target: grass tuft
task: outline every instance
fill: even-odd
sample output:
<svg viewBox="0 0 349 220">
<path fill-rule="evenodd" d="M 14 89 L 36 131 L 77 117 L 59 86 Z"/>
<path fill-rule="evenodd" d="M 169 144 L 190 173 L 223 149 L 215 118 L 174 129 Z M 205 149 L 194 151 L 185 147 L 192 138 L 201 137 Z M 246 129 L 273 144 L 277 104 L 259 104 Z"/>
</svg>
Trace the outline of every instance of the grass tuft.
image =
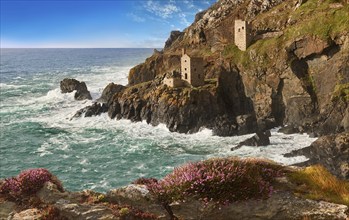
<svg viewBox="0 0 349 220">
<path fill-rule="evenodd" d="M 289 174 L 289 177 L 292 182 L 297 184 L 296 194 L 309 199 L 318 200 L 322 200 L 339 204 L 349 205 L 349 182 L 343 181 L 338 179 L 326 170 L 323 166 L 319 165 L 315 165 L 306 168 L 300 171 L 296 171 Z"/>
</svg>

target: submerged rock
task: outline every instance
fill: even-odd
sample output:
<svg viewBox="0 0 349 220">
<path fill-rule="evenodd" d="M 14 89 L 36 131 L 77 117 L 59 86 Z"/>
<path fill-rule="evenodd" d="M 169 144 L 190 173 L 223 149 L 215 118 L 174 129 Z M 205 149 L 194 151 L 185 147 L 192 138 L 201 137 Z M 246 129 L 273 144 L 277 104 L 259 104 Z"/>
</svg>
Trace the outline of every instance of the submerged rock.
<svg viewBox="0 0 349 220">
<path fill-rule="evenodd" d="M 255 135 L 250 138 L 247 139 L 241 142 L 235 147 L 231 148 L 232 151 L 240 148 L 245 145 L 246 146 L 266 146 L 270 144 L 270 139 L 268 138 L 272 135 L 271 134 L 269 130 L 268 131 L 262 132 L 260 131 L 255 134 Z"/>
<path fill-rule="evenodd" d="M 92 100 L 92 98 L 90 92 L 89 92 L 85 83 L 86 82 L 81 82 L 75 79 L 73 79 L 65 78 L 64 80 L 60 82 L 60 88 L 62 93 L 70 93 L 76 90 L 74 97 L 77 100 L 86 100 L 84 99 Z"/>
</svg>

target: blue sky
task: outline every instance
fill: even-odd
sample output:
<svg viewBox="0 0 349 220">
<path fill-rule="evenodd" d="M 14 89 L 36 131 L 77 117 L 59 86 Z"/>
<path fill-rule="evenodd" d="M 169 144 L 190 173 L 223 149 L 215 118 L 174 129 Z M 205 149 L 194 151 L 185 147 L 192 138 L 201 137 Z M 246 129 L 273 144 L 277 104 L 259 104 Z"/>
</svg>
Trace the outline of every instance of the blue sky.
<svg viewBox="0 0 349 220">
<path fill-rule="evenodd" d="M 139 47 L 162 48 L 171 30 L 182 30 L 193 22 L 196 13 L 207 8 L 217 0 L 111 0 L 107 1 L 99 0 L 43 0 L 39 1 L 33 0 L 22 1 L 14 0 L 1 0 L 1 48 L 18 48 L 29 47 L 39 48 L 43 47 L 60 48 L 100 48 Z"/>
</svg>

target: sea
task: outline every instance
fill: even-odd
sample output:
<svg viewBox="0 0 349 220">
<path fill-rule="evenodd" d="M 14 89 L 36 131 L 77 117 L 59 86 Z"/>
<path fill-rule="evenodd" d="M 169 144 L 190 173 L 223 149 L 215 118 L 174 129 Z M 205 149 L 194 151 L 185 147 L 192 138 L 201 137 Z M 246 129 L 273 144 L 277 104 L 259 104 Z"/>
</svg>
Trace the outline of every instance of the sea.
<svg viewBox="0 0 349 220">
<path fill-rule="evenodd" d="M 286 158 L 282 154 L 310 145 L 315 139 L 305 134 L 298 134 L 286 135 L 277 132 L 277 128 L 272 129 L 271 144 L 265 147 L 243 147 L 234 151 L 229 150 L 252 135 L 225 137 L 213 136 L 211 130 L 203 128 L 196 134 L 182 134 L 170 132 L 164 124 L 154 127 L 143 122 L 134 123 L 128 120 L 111 120 L 106 113 L 96 117 L 71 119 L 78 110 L 93 103 L 101 94 L 106 85 L 111 82 L 126 85 L 129 70 L 134 66 L 142 62 L 153 53 L 153 49 L 7 49 L 1 48 L 0 107 L 0 178 L 6 178 L 17 175 L 23 170 L 34 168 L 46 168 L 58 177 L 63 183 L 65 189 L 72 191 L 87 189 L 103 192 L 129 184 L 134 180 L 141 177 L 151 177 L 160 178 L 169 173 L 176 167 L 189 162 L 202 160 L 214 157 L 226 157 L 230 156 L 267 158 L 283 164 L 292 164 L 308 160 L 302 156 Z M 62 94 L 59 87 L 60 83 L 65 78 L 73 78 L 85 82 L 94 100 L 74 101 L 74 93 Z"/>
</svg>

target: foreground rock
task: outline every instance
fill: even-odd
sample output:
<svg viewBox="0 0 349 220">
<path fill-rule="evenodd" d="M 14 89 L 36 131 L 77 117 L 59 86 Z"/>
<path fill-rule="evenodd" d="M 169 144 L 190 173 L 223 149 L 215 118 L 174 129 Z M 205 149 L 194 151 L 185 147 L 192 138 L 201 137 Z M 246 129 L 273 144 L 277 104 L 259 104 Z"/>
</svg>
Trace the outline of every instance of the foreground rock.
<svg viewBox="0 0 349 220">
<path fill-rule="evenodd" d="M 348 189 L 341 189 L 340 194 L 332 189 L 342 186 L 343 182 L 336 179 L 322 167 L 309 167 L 305 169 L 290 167 L 285 167 L 268 161 L 255 159 L 217 158 L 201 162 L 191 163 L 183 166 L 161 180 L 142 178 L 135 181 L 143 184 L 134 184 L 111 190 L 106 194 L 85 190 L 81 192 L 74 192 L 64 191 L 60 181 L 53 176 L 45 182 L 41 181 L 47 173 L 38 173 L 39 169 L 22 172 L 17 178 L 18 184 L 27 191 L 17 191 L 11 180 L 7 179 L 0 184 L 0 219 L 66 219 L 70 220 L 101 219 L 132 219 L 188 219 L 227 220 L 231 219 L 244 220 L 256 219 L 285 220 L 307 219 L 318 220 L 347 220 L 349 211 L 347 205 L 336 204 L 328 202 L 305 199 L 310 195 L 316 195 L 325 200 L 346 204 L 345 196 Z M 330 188 L 323 189 L 314 187 L 323 177 L 332 179 Z M 303 178 L 314 177 L 313 182 L 299 182 L 299 174 Z M 29 173 L 38 175 L 32 176 L 32 180 L 24 181 L 20 178 Z M 327 198 L 328 193 L 333 193 L 334 198 Z M 218 168 L 219 172 L 211 172 L 213 167 Z M 238 191 L 234 188 L 240 185 L 242 191 Z M 189 191 L 197 186 L 199 191 Z M 202 181 L 202 185 L 197 185 L 197 181 Z M 199 174 L 196 168 L 200 168 Z M 34 186 L 34 182 L 40 184 Z M 322 175 L 317 175 L 320 171 Z"/>
<path fill-rule="evenodd" d="M 214 220 L 219 219 L 226 220 L 230 219 L 243 220 L 248 220 L 252 219 L 257 220 L 263 220 L 267 219 L 272 220 L 289 220 L 304 219 L 308 218 L 313 220 L 318 219 L 340 219 L 344 220 L 349 216 L 345 213 L 349 210 L 347 206 L 324 202 L 319 202 L 298 198 L 289 193 L 281 192 L 271 196 L 268 200 L 252 200 L 244 202 L 238 202 L 231 205 L 218 207 L 214 205 L 210 205 L 206 206 L 200 202 L 194 200 L 190 200 L 182 203 L 172 204 L 171 207 L 175 216 L 181 219 L 189 219 L 193 220 L 200 219 Z"/>
<path fill-rule="evenodd" d="M 86 82 L 81 82 L 75 79 L 73 79 L 65 78 L 64 80 L 60 82 L 60 88 L 62 93 L 70 93 L 74 91 L 76 91 L 74 98 L 77 100 L 86 100 L 84 99 L 92 100 L 92 98 L 90 92 L 89 92 L 85 83 Z"/>
<path fill-rule="evenodd" d="M 134 185 L 132 184 L 125 187 L 120 188 L 109 191 L 106 195 L 105 200 L 109 202 L 124 205 L 131 205 L 131 206 L 144 211 L 156 214 L 156 215 L 165 217 L 169 215 L 168 214 L 162 205 L 158 203 L 156 199 L 149 191 L 145 185 Z"/>
<path fill-rule="evenodd" d="M 326 167 L 329 171 L 338 177 L 344 179 L 349 180 L 349 132 L 346 132 L 335 135 L 330 135 L 321 137 L 313 143 L 308 147 L 294 151 L 284 156 L 296 156 L 303 155 L 310 159 L 297 165 L 303 166 L 307 166 L 315 164 L 321 164 Z"/>
</svg>

